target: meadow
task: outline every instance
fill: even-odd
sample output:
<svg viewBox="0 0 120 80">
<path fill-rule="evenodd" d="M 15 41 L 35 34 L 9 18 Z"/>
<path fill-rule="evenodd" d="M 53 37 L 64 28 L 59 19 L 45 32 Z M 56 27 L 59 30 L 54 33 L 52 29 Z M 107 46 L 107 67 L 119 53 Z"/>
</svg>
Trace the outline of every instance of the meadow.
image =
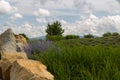
<svg viewBox="0 0 120 80">
<path fill-rule="evenodd" d="M 91 38 L 73 39 L 56 41 L 55 42 L 49 41 L 38 41 L 30 43 L 30 45 L 34 44 L 34 47 L 36 44 L 37 48 L 33 47 L 28 47 L 25 49 L 29 55 L 29 58 L 32 59 L 40 61 L 47 66 L 48 70 L 49 71 L 54 75 L 55 79 L 56 80 L 120 80 L 120 36 L 113 36 L 109 37 L 93 38 Z M 43 46 L 44 48 L 44 49 L 42 48 Z"/>
</svg>

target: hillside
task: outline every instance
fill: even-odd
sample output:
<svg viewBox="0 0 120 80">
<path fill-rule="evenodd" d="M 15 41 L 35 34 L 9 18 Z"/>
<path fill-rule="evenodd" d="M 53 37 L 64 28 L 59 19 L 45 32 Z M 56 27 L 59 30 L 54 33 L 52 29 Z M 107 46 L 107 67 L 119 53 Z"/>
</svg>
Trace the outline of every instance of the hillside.
<svg viewBox="0 0 120 80">
<path fill-rule="evenodd" d="M 55 80 L 112 80 L 119 80 L 120 78 L 120 37 L 119 35 L 117 36 L 102 37 L 96 38 L 88 38 L 76 39 L 62 40 L 53 42 L 49 41 L 41 41 L 37 43 L 33 43 L 39 45 L 36 50 L 35 45 L 34 46 L 33 51 L 34 53 L 29 57 L 32 59 L 38 60 L 43 62 L 46 66 L 47 65 L 49 71 L 55 76 Z M 43 49 L 44 46 L 44 51 Z M 32 49 L 31 50 L 32 52 Z M 37 50 L 38 49 L 40 50 Z"/>
</svg>

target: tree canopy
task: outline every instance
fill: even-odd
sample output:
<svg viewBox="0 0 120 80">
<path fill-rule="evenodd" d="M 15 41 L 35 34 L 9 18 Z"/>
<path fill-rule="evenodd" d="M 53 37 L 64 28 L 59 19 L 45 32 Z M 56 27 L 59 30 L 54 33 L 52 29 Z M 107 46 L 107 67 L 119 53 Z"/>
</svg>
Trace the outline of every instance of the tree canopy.
<svg viewBox="0 0 120 80">
<path fill-rule="evenodd" d="M 61 35 L 65 32 L 64 31 L 61 26 L 61 23 L 59 21 L 55 21 L 57 22 L 54 22 L 51 24 L 48 23 L 47 27 L 46 32 L 48 36 Z"/>
</svg>

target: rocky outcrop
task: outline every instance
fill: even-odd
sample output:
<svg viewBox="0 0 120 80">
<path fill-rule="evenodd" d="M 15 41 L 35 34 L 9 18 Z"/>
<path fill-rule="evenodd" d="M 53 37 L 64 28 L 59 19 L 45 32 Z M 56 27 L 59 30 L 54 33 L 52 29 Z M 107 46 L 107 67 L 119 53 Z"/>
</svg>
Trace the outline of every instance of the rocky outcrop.
<svg viewBox="0 0 120 80">
<path fill-rule="evenodd" d="M 17 34 L 14 35 L 16 39 L 17 44 L 18 43 L 22 43 L 22 46 L 27 46 L 27 41 L 25 37 L 21 34 L 17 35 Z"/>
<path fill-rule="evenodd" d="M 11 29 L 6 30 L 5 32 L 0 35 L 0 55 L 1 59 L 7 59 L 7 57 L 11 58 L 9 57 L 11 56 L 6 56 L 8 53 L 8 55 L 12 55 L 12 57 L 15 56 L 11 54 L 15 54 L 16 57 L 16 55 L 20 56 L 24 56 L 20 58 L 27 58 L 26 54 L 23 49 L 23 45 L 22 41 L 20 41 L 18 42 L 15 36 L 15 35 Z M 21 55 L 18 55 L 19 54 Z"/>
<path fill-rule="evenodd" d="M 14 59 L 16 60 L 11 60 L 4 62 L 5 61 L 1 62 L 0 66 L 2 70 L 3 78 L 5 80 L 54 80 L 53 74 L 52 76 L 47 70 L 46 66 L 41 63 L 37 61 L 24 59 Z"/>
<path fill-rule="evenodd" d="M 41 63 L 42 62 L 32 60 L 28 60 L 28 59 L 25 52 L 24 51 L 23 46 L 27 45 L 27 41 L 25 39 L 22 35 L 18 35 L 14 34 L 12 30 L 10 29 L 7 30 L 3 33 L 0 35 L 0 54 L 1 58 L 0 63 L 0 80 L 54 80 L 54 76 L 48 72 L 46 66 Z"/>
<path fill-rule="evenodd" d="M 27 59 L 27 58 L 26 54 L 21 52 L 22 53 L 18 52 L 20 53 L 3 53 L 1 57 L 2 62 L 3 61 L 7 61 L 8 60 L 9 61 L 11 59 Z"/>
<path fill-rule="evenodd" d="M 47 69 L 46 66 L 41 63 L 37 61 L 30 60 L 26 60 L 20 59 L 22 60 L 16 60 L 12 65 L 11 71 L 10 74 L 10 80 L 53 80 L 53 76 L 48 72 L 47 73 Z M 16 74 L 18 75 L 13 75 Z"/>
</svg>

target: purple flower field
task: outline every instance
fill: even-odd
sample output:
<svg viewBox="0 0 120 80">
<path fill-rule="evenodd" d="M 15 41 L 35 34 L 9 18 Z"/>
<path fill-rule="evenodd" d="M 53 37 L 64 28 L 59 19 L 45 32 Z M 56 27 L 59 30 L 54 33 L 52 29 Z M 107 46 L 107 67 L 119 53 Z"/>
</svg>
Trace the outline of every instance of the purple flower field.
<svg viewBox="0 0 120 80">
<path fill-rule="evenodd" d="M 55 46 L 53 42 L 51 41 L 32 41 L 27 44 L 29 45 L 24 47 L 24 51 L 26 52 L 28 56 L 34 54 L 43 52 L 50 48 L 55 48 Z"/>
</svg>

